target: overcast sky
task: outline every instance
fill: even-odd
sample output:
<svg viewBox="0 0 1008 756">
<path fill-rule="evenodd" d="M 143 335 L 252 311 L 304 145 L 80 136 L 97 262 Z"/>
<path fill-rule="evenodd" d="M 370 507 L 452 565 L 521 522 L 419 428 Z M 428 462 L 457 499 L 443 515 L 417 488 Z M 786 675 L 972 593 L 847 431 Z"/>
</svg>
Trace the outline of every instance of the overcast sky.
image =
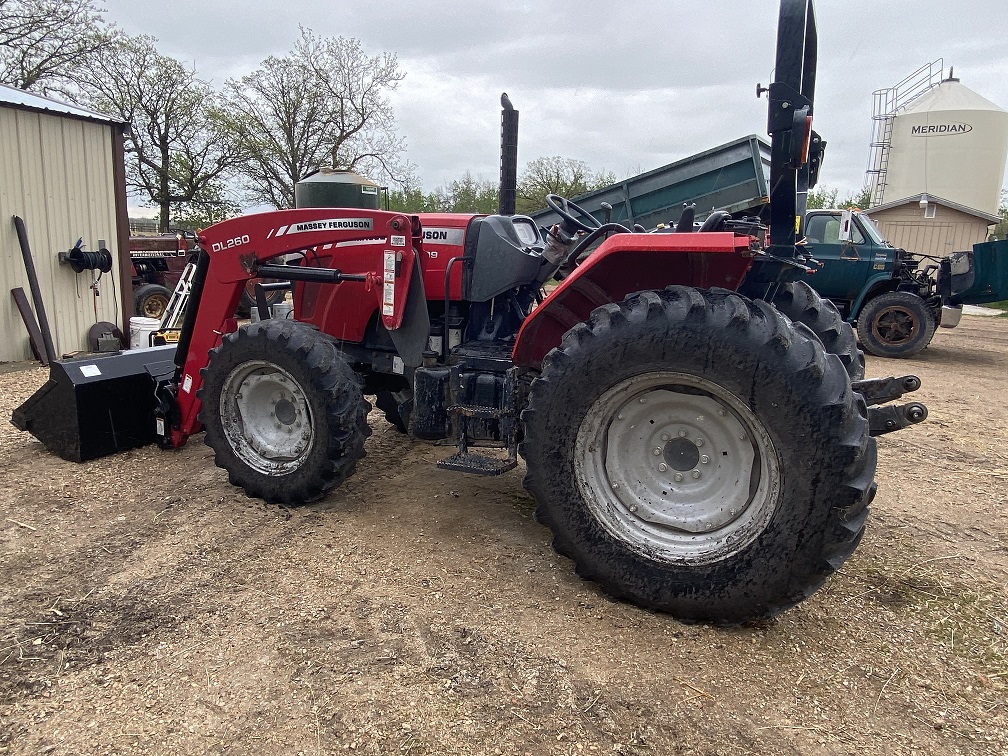
<svg viewBox="0 0 1008 756">
<path fill-rule="evenodd" d="M 557 155 L 583 160 L 596 170 L 607 169 L 622 177 L 657 167 L 742 136 L 766 132 L 766 99 L 755 100 L 755 85 L 771 79 L 778 4 L 772 0 L 735 2 L 534 2 L 433 0 L 340 2 L 321 0 L 158 0 L 106 0 L 107 18 L 128 32 L 157 36 L 160 51 L 195 65 L 199 74 L 216 85 L 253 70 L 264 57 L 288 53 L 303 25 L 324 36 L 358 37 L 369 54 L 395 52 L 406 78 L 392 97 L 399 127 L 426 191 L 471 171 L 475 177 L 497 181 L 499 174 L 500 93 L 505 90 L 520 113 L 519 168 L 534 157 Z M 817 6 L 820 45 L 815 127 L 829 143 L 821 184 L 840 188 L 842 195 L 861 188 L 867 160 L 874 90 L 894 85 L 920 66 L 942 57 L 966 86 L 1008 110 L 1008 45 L 1003 32 L 1004 16 L 989 0 L 928 1 L 820 0 Z"/>
</svg>

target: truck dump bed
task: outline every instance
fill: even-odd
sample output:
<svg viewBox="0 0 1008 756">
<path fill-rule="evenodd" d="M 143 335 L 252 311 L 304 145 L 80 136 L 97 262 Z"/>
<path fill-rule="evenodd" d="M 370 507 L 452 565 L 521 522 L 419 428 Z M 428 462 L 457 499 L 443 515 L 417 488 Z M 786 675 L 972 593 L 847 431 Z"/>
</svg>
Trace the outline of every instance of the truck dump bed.
<svg viewBox="0 0 1008 756">
<path fill-rule="evenodd" d="M 613 206 L 612 220 L 631 226 L 636 223 L 650 229 L 659 225 L 675 223 L 681 214 L 683 203 L 696 203 L 698 218 L 703 217 L 716 209 L 725 210 L 735 215 L 759 215 L 768 204 L 768 180 L 770 161 L 770 143 L 762 137 L 751 135 L 576 197 L 572 200 L 601 221 L 604 217 L 601 205 L 606 202 Z M 539 226 L 548 228 L 561 220 L 552 210 L 542 210 L 530 215 Z"/>
</svg>

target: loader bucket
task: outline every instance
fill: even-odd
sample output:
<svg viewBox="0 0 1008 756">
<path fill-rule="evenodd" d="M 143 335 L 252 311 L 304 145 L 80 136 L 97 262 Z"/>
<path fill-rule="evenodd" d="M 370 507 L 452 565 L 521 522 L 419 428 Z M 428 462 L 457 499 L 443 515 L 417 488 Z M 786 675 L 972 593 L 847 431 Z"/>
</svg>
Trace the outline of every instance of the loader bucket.
<svg viewBox="0 0 1008 756">
<path fill-rule="evenodd" d="M 171 345 L 104 355 L 90 355 L 82 359 L 55 360 L 50 363 L 50 378 L 37 392 L 13 411 L 11 421 L 18 429 L 30 432 L 51 452 L 69 461 L 81 462 L 157 441 L 155 388 L 158 381 L 170 379 L 175 371 L 175 345 Z"/>
</svg>

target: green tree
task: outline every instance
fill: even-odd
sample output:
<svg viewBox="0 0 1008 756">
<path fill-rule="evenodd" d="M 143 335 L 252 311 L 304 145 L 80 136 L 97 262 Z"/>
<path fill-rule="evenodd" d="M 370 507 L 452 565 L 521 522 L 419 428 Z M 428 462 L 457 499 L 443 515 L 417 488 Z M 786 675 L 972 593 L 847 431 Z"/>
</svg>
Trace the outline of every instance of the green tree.
<svg viewBox="0 0 1008 756">
<path fill-rule="evenodd" d="M 869 209 L 871 198 L 871 187 L 865 186 L 859 191 L 848 194 L 844 201 L 842 206 L 846 208 L 857 208 L 863 210 Z"/>
<path fill-rule="evenodd" d="M 0 0 L 0 82 L 19 89 L 46 92 L 61 88 L 69 82 L 75 81 L 83 61 L 116 38 L 115 28 L 104 21 L 103 13 L 94 0 Z"/>
<path fill-rule="evenodd" d="M 545 198 L 547 194 L 556 194 L 569 198 L 612 184 L 616 179 L 613 173 L 605 171 L 597 173 L 591 170 L 584 161 L 554 156 L 538 158 L 529 162 L 518 179 L 516 208 L 519 213 L 531 213 L 546 207 Z"/>
<path fill-rule="evenodd" d="M 989 239 L 993 241 L 1008 239 L 1008 200 L 1008 193 L 1003 192 L 1002 197 L 1003 203 L 999 209 L 998 214 L 1001 219 L 994 227 Z"/>
<path fill-rule="evenodd" d="M 833 187 L 819 186 L 808 193 L 807 209 L 857 208 L 862 209 L 867 209 L 870 201 L 870 188 L 866 187 L 858 191 L 849 193 L 843 200 L 839 200 L 839 189 Z"/>
<path fill-rule="evenodd" d="M 172 207 L 171 214 L 171 231 L 196 231 L 217 223 L 240 215 L 242 211 L 241 205 L 228 195 L 223 185 L 219 184 L 212 184 L 207 186 L 198 198 L 192 202 L 182 203 Z"/>
<path fill-rule="evenodd" d="M 176 59 L 157 53 L 153 37 L 120 35 L 115 41 L 92 54 L 78 77 L 79 99 L 96 110 L 120 117 L 132 125 L 127 137 L 127 185 L 144 199 L 159 208 L 159 230 L 168 232 L 173 208 L 184 213 L 213 212 L 238 158 L 237 148 L 226 136 L 224 115 L 218 98 L 207 84 Z"/>
<path fill-rule="evenodd" d="M 497 183 L 487 180 L 476 180 L 469 171 L 462 178 L 451 182 L 447 187 L 440 188 L 436 193 L 441 200 L 437 203 L 445 212 L 476 213 L 493 214 L 497 212 L 499 207 L 499 187 Z"/>
<path fill-rule="evenodd" d="M 807 210 L 836 208 L 839 189 L 821 186 L 811 190 L 808 194 L 807 203 Z"/>
<path fill-rule="evenodd" d="M 391 210 L 414 213 L 441 212 L 495 214 L 499 207 L 499 186 L 493 181 L 475 179 L 469 171 L 463 177 L 438 188 L 427 194 L 417 185 L 409 181 L 403 188 L 389 192 L 389 206 Z"/>
<path fill-rule="evenodd" d="M 419 185 L 410 182 L 397 189 L 391 189 L 388 194 L 388 201 L 389 209 L 393 211 L 411 213 L 438 212 L 442 210 L 439 204 L 440 198 L 436 193 L 426 194 Z"/>
</svg>

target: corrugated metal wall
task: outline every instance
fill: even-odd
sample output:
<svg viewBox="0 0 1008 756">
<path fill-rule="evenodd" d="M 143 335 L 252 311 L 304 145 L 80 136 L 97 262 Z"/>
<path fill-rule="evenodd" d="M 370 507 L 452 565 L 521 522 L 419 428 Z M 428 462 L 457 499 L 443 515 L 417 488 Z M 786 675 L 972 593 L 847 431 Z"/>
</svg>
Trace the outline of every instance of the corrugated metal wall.
<svg viewBox="0 0 1008 756">
<path fill-rule="evenodd" d="M 89 271 L 76 275 L 68 265 L 58 264 L 57 253 L 70 249 L 81 236 L 88 250 L 96 250 L 101 239 L 117 260 L 116 200 L 113 177 L 112 126 L 78 119 L 45 114 L 0 105 L 0 312 L 0 361 L 32 359 L 27 334 L 9 291 L 20 286 L 31 296 L 12 216 L 19 215 L 25 222 L 57 354 L 87 349 L 87 330 L 97 321 L 122 322 L 118 304 L 122 291 L 117 261 L 112 273 L 101 276 L 97 301 L 89 287 L 93 279 Z"/>
<path fill-rule="evenodd" d="M 907 204 L 882 211 L 870 213 L 870 217 L 874 220 L 885 237 L 894 245 L 915 254 L 945 256 L 954 252 L 970 250 L 974 244 L 986 241 L 989 226 L 983 219 L 936 204 L 934 219 L 923 218 L 923 210 L 916 204 Z"/>
</svg>

